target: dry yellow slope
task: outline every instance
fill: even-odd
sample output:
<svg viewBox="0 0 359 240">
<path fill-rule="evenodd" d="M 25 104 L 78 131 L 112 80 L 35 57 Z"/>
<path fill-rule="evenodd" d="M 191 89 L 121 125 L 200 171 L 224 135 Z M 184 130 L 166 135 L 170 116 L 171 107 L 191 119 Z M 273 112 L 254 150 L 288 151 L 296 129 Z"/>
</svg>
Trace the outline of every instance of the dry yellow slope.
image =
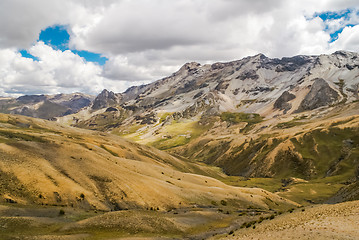
<svg viewBox="0 0 359 240">
<path fill-rule="evenodd" d="M 294 239 L 298 240 L 311 239 L 325 240 L 330 239 L 346 239 L 350 240 L 355 239 L 359 239 L 359 201 L 354 201 L 331 205 L 319 205 L 308 207 L 303 212 L 300 208 L 291 213 L 287 213 L 277 217 L 272 220 L 266 220 L 260 224 L 256 225 L 255 229 L 251 228 L 245 228 L 234 232 L 234 235 L 227 236 L 226 239 L 280 239 Z"/>
<path fill-rule="evenodd" d="M 184 162 L 168 154 L 152 148 L 127 141 L 117 136 L 97 132 L 65 127 L 48 121 L 1 114 L 0 119 L 0 176 L 1 180 L 0 195 L 2 201 L 13 201 L 25 204 L 42 204 L 71 206 L 89 209 L 111 210 L 115 209 L 157 207 L 164 210 L 172 207 L 202 205 L 209 206 L 214 201 L 226 200 L 234 206 L 243 207 L 253 206 L 264 208 L 276 208 L 292 206 L 296 204 L 269 192 L 259 189 L 238 188 L 229 186 L 212 178 L 195 174 L 197 172 L 212 172 L 209 168 L 198 166 L 191 163 Z"/>
</svg>

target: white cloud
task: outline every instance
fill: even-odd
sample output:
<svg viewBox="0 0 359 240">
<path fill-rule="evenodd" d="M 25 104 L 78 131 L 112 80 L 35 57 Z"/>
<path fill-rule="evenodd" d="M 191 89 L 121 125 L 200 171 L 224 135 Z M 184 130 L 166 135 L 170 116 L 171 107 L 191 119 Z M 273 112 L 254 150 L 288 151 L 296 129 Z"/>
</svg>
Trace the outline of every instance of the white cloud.
<svg viewBox="0 0 359 240">
<path fill-rule="evenodd" d="M 298 54 L 314 54 L 327 53 L 339 49 L 358 51 L 359 27 L 346 27 L 335 42 L 329 44 L 330 34 L 348 24 L 359 24 L 359 16 L 353 13 L 349 19 L 341 19 L 324 22 L 319 18 L 313 18 L 314 13 L 329 11 L 339 11 L 349 8 L 359 9 L 358 0 L 258 0 L 254 1 L 240 0 L 178 0 L 174 1 L 158 0 L 84 0 L 80 1 L 74 0 L 1 0 L 0 8 L 0 95 L 15 93 L 47 93 L 81 91 L 89 93 L 98 93 L 103 87 L 116 91 L 123 91 L 132 84 L 142 84 L 169 75 L 186 62 L 197 61 L 203 63 L 234 60 L 261 52 L 271 57 L 291 56 Z M 41 30 L 55 24 L 66 24 L 71 36 L 70 47 L 77 49 L 101 53 L 109 59 L 104 67 L 88 62 L 69 51 L 57 51 L 42 43 L 35 43 Z M 21 57 L 16 50 L 26 48 L 35 56 L 39 57 L 39 62 Z"/>
<path fill-rule="evenodd" d="M 0 78 L 2 91 L 14 94 L 24 92 L 29 94 L 42 93 L 52 93 L 81 91 L 95 94 L 102 89 L 106 80 L 101 76 L 102 72 L 102 68 L 95 64 L 86 62 L 80 57 L 69 51 L 65 51 L 55 50 L 41 42 L 39 42 L 29 49 L 30 53 L 39 58 L 39 61 L 34 61 L 31 59 L 22 57 L 20 54 L 10 49 L 5 49 L 0 52 L 1 57 L 0 62 Z"/>
<path fill-rule="evenodd" d="M 331 43 L 331 49 L 335 50 L 339 50 L 344 49 L 351 51 L 359 52 L 359 25 L 357 25 L 353 27 L 345 27 L 342 32 L 338 36 L 338 40 L 334 41 L 336 42 Z"/>
</svg>

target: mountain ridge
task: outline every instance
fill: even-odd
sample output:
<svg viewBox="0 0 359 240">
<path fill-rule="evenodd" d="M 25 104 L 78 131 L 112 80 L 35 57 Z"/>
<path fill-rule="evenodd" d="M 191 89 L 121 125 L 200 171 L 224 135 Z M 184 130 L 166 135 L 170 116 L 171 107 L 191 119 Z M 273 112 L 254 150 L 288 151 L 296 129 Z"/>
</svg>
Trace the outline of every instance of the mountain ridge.
<svg viewBox="0 0 359 240">
<path fill-rule="evenodd" d="M 330 107 L 331 105 L 358 100 L 358 85 L 359 65 L 358 54 L 352 52 L 338 51 L 330 55 L 307 56 L 301 55 L 289 58 L 285 57 L 281 59 L 272 59 L 261 54 L 226 63 L 202 64 L 194 62 L 184 64 L 178 71 L 169 76 L 149 84 L 131 87 L 122 93 L 115 93 L 105 90 L 97 96 L 97 100 L 88 109 L 84 111 L 84 115 L 90 115 L 101 108 L 114 107 L 121 111 L 121 117 L 125 123 L 137 121 L 151 115 L 160 115 L 171 112 L 176 119 L 218 115 L 224 111 L 236 112 L 257 113 L 266 118 L 270 118 L 285 115 L 289 115 L 322 107 Z M 84 121 L 80 126 L 84 127 L 91 116 L 85 119 L 75 115 L 73 124 Z M 297 97 L 285 100 L 278 108 L 281 97 L 284 93 Z M 95 121 L 91 121 L 91 129 L 96 129 Z M 324 91 L 321 96 L 315 93 L 319 90 Z M 111 95 L 106 97 L 101 95 L 106 93 Z M 102 104 L 98 104 L 101 98 Z M 101 115 L 105 110 L 100 111 Z"/>
</svg>

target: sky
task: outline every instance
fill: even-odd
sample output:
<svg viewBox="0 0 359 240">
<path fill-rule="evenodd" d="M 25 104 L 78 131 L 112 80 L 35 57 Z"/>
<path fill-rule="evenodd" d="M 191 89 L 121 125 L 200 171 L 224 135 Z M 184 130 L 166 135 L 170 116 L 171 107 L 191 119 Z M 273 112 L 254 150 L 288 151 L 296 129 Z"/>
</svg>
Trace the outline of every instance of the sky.
<svg viewBox="0 0 359 240">
<path fill-rule="evenodd" d="M 0 96 L 15 97 L 26 94 L 50 94 L 80 92 L 95 95 L 105 88 L 117 92 L 124 92 L 129 86 L 145 84 L 170 75 L 187 62 L 195 61 L 203 64 L 240 59 L 244 57 L 261 53 L 273 58 L 287 57 L 302 54 L 309 55 L 328 54 L 340 50 L 359 52 L 359 0 L 191 0 L 9 0 L 0 0 Z"/>
</svg>

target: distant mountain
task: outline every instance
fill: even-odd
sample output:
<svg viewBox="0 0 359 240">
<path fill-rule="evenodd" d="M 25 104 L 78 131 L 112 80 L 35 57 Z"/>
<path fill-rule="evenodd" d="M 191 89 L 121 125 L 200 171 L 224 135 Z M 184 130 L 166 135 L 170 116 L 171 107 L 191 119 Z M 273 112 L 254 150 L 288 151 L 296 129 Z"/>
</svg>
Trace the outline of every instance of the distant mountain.
<svg viewBox="0 0 359 240">
<path fill-rule="evenodd" d="M 251 112 L 269 116 L 281 114 L 283 109 L 278 111 L 273 107 L 273 103 L 286 91 L 298 96 L 287 102 L 292 106 L 287 109 L 286 113 L 300 112 L 326 106 L 339 101 L 349 101 L 358 99 L 357 90 L 354 85 L 358 84 L 359 60 L 357 53 L 339 51 L 331 55 L 309 56 L 297 56 L 289 58 L 271 59 L 261 54 L 228 63 L 217 63 L 210 65 L 202 65 L 193 62 L 185 64 L 179 71 L 168 77 L 145 86 L 135 87 L 123 94 L 123 106 L 146 110 L 176 112 L 186 115 L 190 112 L 190 116 L 201 113 L 217 113 L 225 111 L 246 112 Z M 318 91 L 321 95 L 313 94 Z M 307 105 L 306 102 L 315 102 Z"/>
<path fill-rule="evenodd" d="M 48 119 L 52 119 L 63 116 L 75 113 L 81 109 L 90 105 L 94 98 L 93 96 L 88 95 L 80 93 L 75 93 L 71 94 L 43 95 L 27 95 L 16 98 L 6 98 L 0 99 L 0 112 L 5 113 L 17 114 L 39 118 Z"/>
<path fill-rule="evenodd" d="M 227 111 L 234 112 L 256 113 L 265 118 L 269 118 L 312 110 L 322 107 L 328 107 L 340 103 L 345 103 L 358 100 L 359 74 L 359 54 L 351 52 L 339 51 L 330 55 L 310 56 L 300 56 L 278 59 L 271 59 L 262 54 L 227 63 L 219 63 L 202 65 L 194 62 L 186 64 L 170 76 L 147 85 L 131 87 L 123 93 L 115 93 L 105 90 L 98 95 L 92 104 L 92 110 L 98 110 L 102 108 L 115 107 L 127 116 L 121 118 L 128 123 L 155 122 L 159 120 L 162 113 L 171 113 L 175 119 L 189 119 L 194 117 L 215 116 Z M 77 121 L 87 120 L 92 129 L 103 128 L 103 124 L 96 124 L 95 120 L 81 119 Z M 87 123 L 82 123 L 82 128 Z M 104 125 L 114 126 L 108 123 Z M 105 112 L 100 110 L 99 114 Z"/>
</svg>

